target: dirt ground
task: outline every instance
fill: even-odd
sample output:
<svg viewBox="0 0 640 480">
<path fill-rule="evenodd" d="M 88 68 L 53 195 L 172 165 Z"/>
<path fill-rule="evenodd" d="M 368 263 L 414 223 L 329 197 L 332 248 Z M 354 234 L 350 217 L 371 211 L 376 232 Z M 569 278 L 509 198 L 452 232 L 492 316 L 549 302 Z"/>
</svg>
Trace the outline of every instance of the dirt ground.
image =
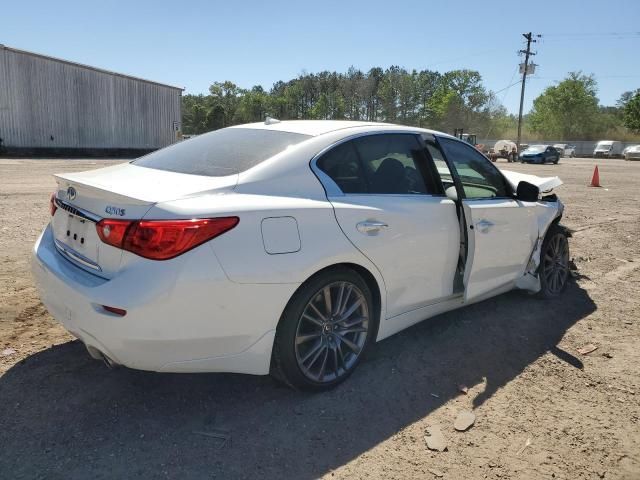
<svg viewBox="0 0 640 480">
<path fill-rule="evenodd" d="M 48 219 L 48 197 L 54 186 L 51 173 L 96 168 L 114 162 L 73 160 L 0 161 L 0 478 L 301 478 L 425 478 L 640 479 L 640 162 L 599 160 L 602 188 L 587 188 L 595 163 L 588 159 L 563 159 L 559 165 L 541 166 L 499 163 L 499 167 L 543 175 L 559 175 L 566 183 L 556 191 L 567 205 L 563 223 L 574 230 L 571 253 L 579 272 L 561 300 L 545 302 L 514 292 L 426 321 L 374 346 L 369 357 L 348 381 L 331 392 L 313 395 L 294 392 L 264 377 L 223 374 L 155 374 L 124 369 L 110 370 L 95 360 L 50 317 L 38 300 L 29 271 L 30 249 Z M 438 425 L 449 443 L 446 452 L 429 451 L 424 442 L 425 429 Z M 453 430 L 454 419 L 464 408 L 475 411 L 475 425 L 465 433 Z M 577 350 L 591 343 L 598 349 L 584 356 Z M 468 386 L 468 394 L 460 393 L 458 385 Z"/>
</svg>

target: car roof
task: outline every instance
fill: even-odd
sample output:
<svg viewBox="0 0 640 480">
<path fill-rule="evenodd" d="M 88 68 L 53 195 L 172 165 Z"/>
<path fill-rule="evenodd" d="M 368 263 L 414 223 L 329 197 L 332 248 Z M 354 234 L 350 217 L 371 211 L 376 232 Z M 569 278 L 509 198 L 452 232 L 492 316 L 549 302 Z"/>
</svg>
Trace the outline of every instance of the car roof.
<svg viewBox="0 0 640 480">
<path fill-rule="evenodd" d="M 442 136 L 452 137 L 446 133 L 420 128 L 380 122 L 354 121 L 344 120 L 285 120 L 275 123 L 271 123 L 259 122 L 233 126 L 228 128 L 245 128 L 260 129 L 302 134 L 312 136 L 318 136 L 340 130 L 353 129 L 366 130 L 366 127 L 377 129 L 381 127 L 387 127 L 391 130 L 396 130 L 398 129 L 435 134 Z"/>
</svg>

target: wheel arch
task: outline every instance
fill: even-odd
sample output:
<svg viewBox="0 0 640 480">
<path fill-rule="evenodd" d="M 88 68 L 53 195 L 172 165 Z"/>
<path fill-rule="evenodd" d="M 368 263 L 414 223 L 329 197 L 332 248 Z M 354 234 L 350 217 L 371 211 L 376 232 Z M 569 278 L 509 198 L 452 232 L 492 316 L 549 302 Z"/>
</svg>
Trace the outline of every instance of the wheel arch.
<svg viewBox="0 0 640 480">
<path fill-rule="evenodd" d="M 373 318 L 378 320 L 376 324 L 373 339 L 373 344 L 377 341 L 379 329 L 383 317 L 384 301 L 383 293 L 386 292 L 382 283 L 382 279 L 378 280 L 374 274 L 367 268 L 362 265 L 346 261 L 332 264 L 318 269 L 299 285 L 291 295 L 284 308 L 275 328 L 276 333 L 273 344 L 269 366 L 269 372 L 279 380 L 294 388 L 293 384 L 286 379 L 281 373 L 278 367 L 277 350 L 276 345 L 278 333 L 282 327 L 285 313 L 295 299 L 299 292 L 310 282 L 320 275 L 330 272 L 348 269 L 356 274 L 363 280 L 370 289 L 372 297 L 374 312 Z"/>
<path fill-rule="evenodd" d="M 350 262 L 341 262 L 325 266 L 317 270 L 306 278 L 307 279 L 301 283 L 291 295 L 285 307 L 285 310 L 301 289 L 316 277 L 329 271 L 344 269 L 350 269 L 360 276 L 367 285 L 371 291 L 374 305 L 375 318 L 377 318 L 380 324 L 382 320 L 383 298 L 384 287 L 370 270 L 362 265 Z M 281 323 L 279 319 L 278 324 Z"/>
</svg>

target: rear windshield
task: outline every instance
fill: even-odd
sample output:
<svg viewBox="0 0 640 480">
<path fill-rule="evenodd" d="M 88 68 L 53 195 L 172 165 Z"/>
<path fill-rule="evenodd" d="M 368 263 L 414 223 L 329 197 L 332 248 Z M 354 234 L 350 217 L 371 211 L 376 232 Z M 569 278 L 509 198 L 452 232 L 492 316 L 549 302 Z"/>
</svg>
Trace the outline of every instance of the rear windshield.
<svg viewBox="0 0 640 480">
<path fill-rule="evenodd" d="M 178 143 L 154 152 L 132 162 L 138 166 L 188 174 L 208 176 L 225 176 L 242 172 L 283 151 L 288 147 L 299 143 L 311 137 L 301 134 L 270 130 L 242 128 L 227 128 L 207 133 Z"/>
</svg>

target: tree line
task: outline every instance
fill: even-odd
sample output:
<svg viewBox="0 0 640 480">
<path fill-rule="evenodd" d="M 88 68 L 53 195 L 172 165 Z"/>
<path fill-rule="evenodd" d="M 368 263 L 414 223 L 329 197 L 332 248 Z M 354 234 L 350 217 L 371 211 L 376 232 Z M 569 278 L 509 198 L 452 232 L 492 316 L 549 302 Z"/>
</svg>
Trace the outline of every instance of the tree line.
<svg viewBox="0 0 640 480">
<path fill-rule="evenodd" d="M 498 100 L 496 94 L 485 87 L 479 72 L 465 69 L 455 70 L 442 73 L 429 70 L 409 71 L 396 65 L 385 69 L 377 67 L 365 72 L 352 67 L 345 73 L 324 71 L 319 73 L 304 73 L 291 80 L 276 82 L 268 92 L 261 85 L 244 90 L 231 81 L 215 82 L 210 86 L 208 95 L 183 95 L 183 134 L 197 134 L 237 124 L 262 121 L 269 115 L 282 120 L 293 119 L 335 119 L 381 121 L 430 128 L 452 133 L 454 129 L 461 128 L 482 138 L 514 138 L 517 118 L 507 112 Z M 576 139 L 612 133 L 618 136 L 630 133 L 624 127 L 624 104 L 613 107 L 600 107 L 596 96 L 597 86 L 593 77 L 572 72 L 566 80 L 548 89 L 534 101 L 534 109 L 525 118 L 525 137 L 547 136 Z"/>
</svg>

